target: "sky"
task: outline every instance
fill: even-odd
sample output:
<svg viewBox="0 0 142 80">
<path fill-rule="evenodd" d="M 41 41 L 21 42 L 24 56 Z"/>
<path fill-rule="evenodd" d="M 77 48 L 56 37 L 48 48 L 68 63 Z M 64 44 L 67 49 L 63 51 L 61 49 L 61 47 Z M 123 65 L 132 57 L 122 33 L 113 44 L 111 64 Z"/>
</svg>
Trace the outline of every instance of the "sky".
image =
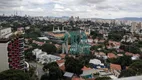
<svg viewBox="0 0 142 80">
<path fill-rule="evenodd" d="M 17 12 L 18 15 L 24 15 L 26 14 L 32 16 L 53 16 L 57 17 L 64 16 L 78 16 L 82 18 L 102 18 L 109 19 L 125 17 L 142 17 L 142 0 L 0 0 L 0 14 L 2 14 L 9 15 L 14 14 Z"/>
</svg>

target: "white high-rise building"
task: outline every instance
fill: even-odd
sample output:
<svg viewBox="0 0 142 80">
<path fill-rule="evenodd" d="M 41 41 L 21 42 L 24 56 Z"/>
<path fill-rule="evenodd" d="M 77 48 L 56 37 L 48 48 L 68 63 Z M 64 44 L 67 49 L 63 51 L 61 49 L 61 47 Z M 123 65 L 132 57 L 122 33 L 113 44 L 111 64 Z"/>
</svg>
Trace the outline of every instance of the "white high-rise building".
<svg viewBox="0 0 142 80">
<path fill-rule="evenodd" d="M 136 24 L 136 22 L 132 22 L 131 27 L 131 31 L 132 33 L 136 31 L 137 22 Z"/>
<path fill-rule="evenodd" d="M 8 50 L 7 49 L 9 40 L 9 36 L 11 36 L 12 35 L 11 28 L 2 28 L 1 26 L 0 31 L 0 72 L 5 70 L 9 69 L 8 56 Z"/>
<path fill-rule="evenodd" d="M 12 36 L 11 29 L 12 28 L 2 28 L 1 26 L 0 31 L 0 72 L 5 70 L 9 69 L 8 58 L 8 53 L 7 48 L 8 44 L 8 40 L 7 37 L 8 39 L 11 34 Z"/>
<path fill-rule="evenodd" d="M 8 57 L 8 53 L 7 49 L 8 43 L 7 41 L 0 41 L 0 72 L 4 71 L 5 70 L 9 69 Z"/>
</svg>

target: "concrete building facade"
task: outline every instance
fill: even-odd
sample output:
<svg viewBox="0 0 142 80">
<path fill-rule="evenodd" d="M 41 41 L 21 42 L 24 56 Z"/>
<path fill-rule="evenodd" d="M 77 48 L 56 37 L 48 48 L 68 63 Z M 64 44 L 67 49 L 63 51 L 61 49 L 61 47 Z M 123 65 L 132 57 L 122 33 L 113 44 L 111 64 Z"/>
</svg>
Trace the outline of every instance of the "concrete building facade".
<svg viewBox="0 0 142 80">
<path fill-rule="evenodd" d="M 0 72 L 4 71 L 5 70 L 9 69 L 8 58 L 8 53 L 7 48 L 8 42 L 4 42 L 6 43 L 3 42 L 1 43 L 0 44 Z"/>
<path fill-rule="evenodd" d="M 25 65 L 24 54 L 23 56 L 24 50 L 24 38 L 21 36 L 19 36 L 13 39 L 8 43 L 8 48 L 7 46 L 8 52 L 8 58 L 9 68 L 12 69 L 24 69 Z"/>
<path fill-rule="evenodd" d="M 12 33 L 11 34 L 12 31 L 10 27 L 8 28 L 0 28 L 0 38 L 8 38 Z"/>
</svg>

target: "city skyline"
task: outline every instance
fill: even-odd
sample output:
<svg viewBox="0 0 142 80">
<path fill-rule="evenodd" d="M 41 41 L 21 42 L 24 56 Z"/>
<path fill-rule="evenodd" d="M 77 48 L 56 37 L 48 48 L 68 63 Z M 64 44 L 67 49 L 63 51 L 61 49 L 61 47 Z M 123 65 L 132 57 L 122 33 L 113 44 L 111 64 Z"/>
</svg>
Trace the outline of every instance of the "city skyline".
<svg viewBox="0 0 142 80">
<path fill-rule="evenodd" d="M 57 17 L 62 16 L 78 16 L 82 18 L 98 18 L 111 19 L 125 17 L 142 17 L 142 10 L 141 12 L 142 4 L 141 6 L 142 2 L 141 0 L 134 0 L 136 1 L 130 0 L 114 0 L 116 1 L 112 0 L 7 0 L 3 1 L 0 1 L 0 8 L 1 6 L 0 12 L 1 16 L 3 14 L 7 15 L 16 14 L 16 13 L 19 15 L 24 15 L 26 14 L 32 16 L 53 16 Z"/>
</svg>

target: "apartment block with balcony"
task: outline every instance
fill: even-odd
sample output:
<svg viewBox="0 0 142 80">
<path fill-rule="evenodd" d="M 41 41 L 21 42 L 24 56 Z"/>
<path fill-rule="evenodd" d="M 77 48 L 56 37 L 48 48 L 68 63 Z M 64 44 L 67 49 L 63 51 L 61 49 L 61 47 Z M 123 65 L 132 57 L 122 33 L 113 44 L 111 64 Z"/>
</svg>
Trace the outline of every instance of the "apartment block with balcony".
<svg viewBox="0 0 142 80">
<path fill-rule="evenodd" d="M 24 54 L 24 38 L 20 36 L 21 37 L 17 37 L 11 40 L 8 44 L 8 49 L 7 47 L 8 51 L 8 58 L 9 68 L 12 69 L 24 69 L 25 67 L 25 62 L 23 52 Z"/>
</svg>

